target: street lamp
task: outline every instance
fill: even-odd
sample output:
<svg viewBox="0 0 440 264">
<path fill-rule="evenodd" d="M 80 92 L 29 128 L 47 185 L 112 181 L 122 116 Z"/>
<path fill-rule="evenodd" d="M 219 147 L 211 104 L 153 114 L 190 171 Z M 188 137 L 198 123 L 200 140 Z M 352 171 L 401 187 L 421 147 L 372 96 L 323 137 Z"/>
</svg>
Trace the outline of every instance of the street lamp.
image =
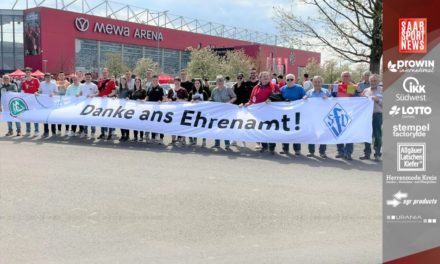
<svg viewBox="0 0 440 264">
<path fill-rule="evenodd" d="M 163 13 L 165 21 L 164 25 L 166 26 L 166 15 L 169 10 L 164 10 L 166 11 L 160 12 L 158 10 L 158 14 L 157 29 L 157 49 L 158 63 L 159 65 L 161 57 L 160 54 L 160 40 L 159 36 L 160 30 L 160 14 Z M 162 63 L 163 65 L 163 62 Z"/>
</svg>

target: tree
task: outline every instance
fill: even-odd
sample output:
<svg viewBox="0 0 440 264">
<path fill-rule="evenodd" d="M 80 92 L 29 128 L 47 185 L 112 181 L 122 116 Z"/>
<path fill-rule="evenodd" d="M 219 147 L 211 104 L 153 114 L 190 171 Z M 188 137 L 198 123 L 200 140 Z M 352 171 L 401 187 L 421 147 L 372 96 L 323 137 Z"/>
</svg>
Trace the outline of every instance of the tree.
<svg viewBox="0 0 440 264">
<path fill-rule="evenodd" d="M 292 10 L 288 10 L 280 7 L 275 8 L 275 16 L 282 33 L 280 36 L 294 46 L 313 48 L 325 48 L 336 54 L 344 59 L 354 63 L 368 63 L 371 72 L 375 73 L 379 73 L 380 69 L 380 62 L 382 55 L 382 0 L 300 0 L 303 4 L 312 6 L 317 11 L 316 16 L 304 18 L 300 15 L 295 15 Z M 293 35 L 299 37 L 291 39 Z"/>
<path fill-rule="evenodd" d="M 106 67 L 111 75 L 118 77 L 122 75 L 129 69 L 127 65 L 123 62 L 121 55 L 117 53 L 107 53 L 105 56 L 105 63 Z"/>
<path fill-rule="evenodd" d="M 222 63 L 220 57 L 216 53 L 216 52 L 210 49 L 205 47 L 200 49 L 192 49 L 190 56 L 190 61 L 187 66 L 187 71 L 189 75 L 193 78 L 203 78 L 214 79 L 216 75 L 221 74 Z"/>
<path fill-rule="evenodd" d="M 310 78 L 311 78 L 316 75 L 321 75 L 321 78 L 323 73 L 321 66 L 316 59 L 317 58 L 309 58 L 308 61 L 304 70 L 305 73 L 308 73 L 309 77 Z M 298 79 L 303 76 L 297 76 Z"/>
<path fill-rule="evenodd" d="M 238 74 L 239 73 L 241 73 L 246 74 L 254 65 L 253 60 L 240 49 L 241 50 L 237 50 L 227 51 L 225 57 L 221 58 L 222 68 L 220 73 L 224 75 L 225 76 L 229 76 L 232 78 Z"/>
<path fill-rule="evenodd" d="M 135 67 L 133 71 L 136 76 L 142 78 L 142 79 L 146 78 L 146 71 L 150 68 L 153 72 L 154 73 L 158 74 L 160 70 L 160 68 L 157 62 L 155 62 L 150 58 L 140 58 L 136 63 Z"/>
</svg>

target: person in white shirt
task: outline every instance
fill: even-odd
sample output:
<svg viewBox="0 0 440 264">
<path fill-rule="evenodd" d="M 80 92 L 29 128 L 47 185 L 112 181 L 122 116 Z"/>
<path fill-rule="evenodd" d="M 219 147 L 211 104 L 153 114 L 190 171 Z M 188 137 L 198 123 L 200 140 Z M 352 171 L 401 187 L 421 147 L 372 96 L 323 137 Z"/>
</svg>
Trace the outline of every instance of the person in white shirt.
<svg viewBox="0 0 440 264">
<path fill-rule="evenodd" d="M 54 84 L 51 80 L 51 76 L 49 73 L 45 73 L 44 76 L 44 81 L 40 83 L 40 86 L 38 92 L 34 94 L 38 96 L 41 94 L 45 95 L 49 95 L 51 97 L 58 93 L 58 88 L 55 83 Z M 44 132 L 43 137 L 48 137 L 49 135 L 49 127 L 48 123 L 44 123 Z M 51 124 L 51 131 L 53 136 L 56 135 L 56 126 L 55 124 Z"/>
<path fill-rule="evenodd" d="M 310 90 L 314 89 L 313 88 L 313 84 L 311 80 L 310 81 L 308 73 L 306 73 L 302 76 L 304 77 L 303 85 L 302 85 L 306 93 Z"/>
<path fill-rule="evenodd" d="M 96 84 L 92 82 L 92 73 L 88 72 L 84 75 L 85 79 L 85 83 L 81 84 L 80 87 L 79 92 L 76 96 L 84 96 L 90 98 L 97 96 L 99 92 L 98 88 Z M 80 125 L 79 129 L 79 133 L 80 137 L 87 136 L 88 132 L 88 128 L 89 127 Z M 94 139 L 96 130 L 96 126 L 91 126 L 91 138 Z"/>
</svg>

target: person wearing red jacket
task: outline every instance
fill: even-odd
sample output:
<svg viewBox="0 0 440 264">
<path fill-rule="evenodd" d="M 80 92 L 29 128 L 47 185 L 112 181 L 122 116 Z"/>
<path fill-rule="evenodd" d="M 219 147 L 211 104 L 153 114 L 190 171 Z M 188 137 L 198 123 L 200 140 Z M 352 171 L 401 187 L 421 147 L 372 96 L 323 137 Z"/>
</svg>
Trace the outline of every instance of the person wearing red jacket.
<svg viewBox="0 0 440 264">
<path fill-rule="evenodd" d="M 113 97 L 116 93 L 116 87 L 115 82 L 111 79 L 109 77 L 109 72 L 107 68 L 104 68 L 102 71 L 103 78 L 98 81 L 98 91 L 99 89 L 98 97 Z M 113 128 L 101 127 L 101 133 L 98 139 L 105 139 L 110 140 L 112 136 Z M 108 135 L 106 139 L 106 133 L 108 129 Z"/>
<path fill-rule="evenodd" d="M 31 76 L 31 73 L 32 69 L 28 67 L 25 70 L 25 78 L 21 84 L 21 91 L 22 93 L 31 94 L 36 94 L 38 91 L 40 86 L 40 82 L 35 78 Z M 39 134 L 39 125 L 38 123 L 34 123 L 34 136 L 38 136 Z M 31 131 L 31 123 L 26 123 L 26 136 L 29 136 Z"/>
<path fill-rule="evenodd" d="M 259 73 L 259 82 L 252 90 L 249 102 L 244 105 L 247 106 L 254 104 L 266 102 L 270 101 L 269 98 L 273 93 L 279 93 L 280 91 L 276 85 L 271 82 L 271 77 L 269 72 L 264 71 Z M 276 144 L 274 143 L 262 143 L 262 148 L 259 152 L 264 152 L 268 149 L 273 156 Z"/>
</svg>

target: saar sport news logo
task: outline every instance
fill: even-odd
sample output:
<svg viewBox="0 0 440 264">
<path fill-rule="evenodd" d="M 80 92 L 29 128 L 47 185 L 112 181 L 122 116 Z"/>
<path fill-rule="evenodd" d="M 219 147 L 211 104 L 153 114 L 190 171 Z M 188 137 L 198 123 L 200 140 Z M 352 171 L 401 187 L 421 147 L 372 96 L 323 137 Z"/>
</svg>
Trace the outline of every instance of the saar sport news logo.
<svg viewBox="0 0 440 264">
<path fill-rule="evenodd" d="M 402 83 L 402 88 L 405 93 L 396 93 L 395 96 L 396 101 L 403 101 L 412 102 L 417 101 L 421 102 L 422 101 L 426 101 L 426 84 L 421 83 L 417 78 L 411 76 L 407 77 L 406 77 Z"/>
<path fill-rule="evenodd" d="M 395 106 L 392 106 L 389 112 L 389 115 L 393 117 L 400 116 L 403 118 L 415 118 L 418 116 L 426 116 L 431 115 L 432 111 L 432 108 L 428 106 L 400 106 L 393 105 Z"/>
<path fill-rule="evenodd" d="M 352 120 L 350 116 L 345 110 L 339 103 L 338 103 L 334 105 L 334 106 L 326 116 L 323 121 L 330 130 L 335 137 L 335 138 L 339 138 L 346 130 L 351 123 Z"/>
<path fill-rule="evenodd" d="M 427 18 L 399 18 L 399 53 L 427 53 Z"/>
<path fill-rule="evenodd" d="M 14 97 L 15 98 L 11 98 L 8 104 L 9 108 L 10 115 L 14 117 L 16 117 L 29 109 L 26 103 L 22 98 Z"/>
</svg>

